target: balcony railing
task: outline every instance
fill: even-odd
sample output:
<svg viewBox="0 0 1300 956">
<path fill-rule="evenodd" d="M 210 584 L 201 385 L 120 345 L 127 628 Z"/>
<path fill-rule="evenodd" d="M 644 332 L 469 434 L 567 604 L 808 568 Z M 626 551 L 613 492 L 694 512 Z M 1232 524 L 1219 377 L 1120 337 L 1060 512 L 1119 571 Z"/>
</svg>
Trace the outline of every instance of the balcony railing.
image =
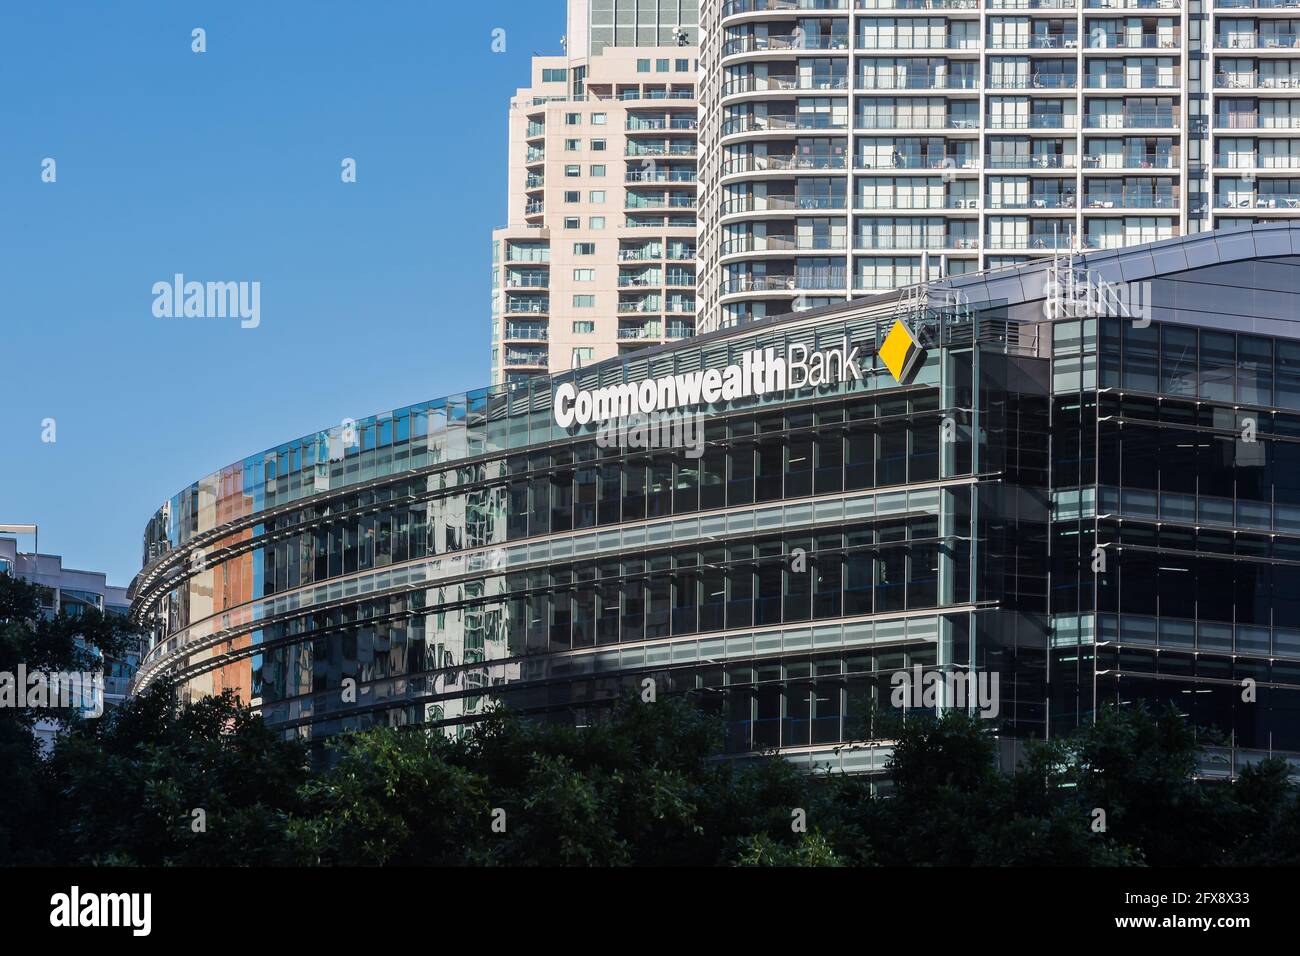
<svg viewBox="0 0 1300 956">
<path fill-rule="evenodd" d="M 1069 194 L 1064 194 L 1059 196 L 1043 196 L 1033 197 L 1023 200 L 995 199 L 991 197 L 986 200 L 986 208 L 990 210 L 1024 210 L 1047 209 L 1073 209 L 1076 205 L 1075 195 Z"/>
<path fill-rule="evenodd" d="M 1059 49 L 1074 49 L 1078 47 L 1078 36 L 1074 34 L 1062 34 L 1058 35 L 1041 35 L 1016 38 L 988 39 L 987 48 L 991 50 Z"/>
<path fill-rule="evenodd" d="M 1012 89 L 1077 89 L 1078 77 L 1073 74 L 1036 73 L 1030 76 L 994 75 L 988 79 L 987 88 L 991 90 Z"/>
<path fill-rule="evenodd" d="M 979 4 L 978 0 L 896 0 L 892 3 L 887 3 L 882 0 L 869 6 L 862 0 L 857 0 L 856 7 L 860 10 L 938 10 L 973 10 L 978 9 Z"/>
<path fill-rule="evenodd" d="M 1083 169 L 1121 169 L 1125 168 L 1146 169 L 1177 169 L 1181 161 L 1178 154 L 1141 154 L 1128 153 L 1117 155 L 1083 156 Z"/>
<path fill-rule="evenodd" d="M 837 51 L 849 49 L 849 39 L 846 35 L 832 36 L 813 36 L 805 35 L 769 36 L 745 36 L 726 41 L 722 46 L 721 56 L 725 57 L 743 53 L 781 51 Z"/>
<path fill-rule="evenodd" d="M 1294 196 L 1288 195 L 1257 196 L 1229 198 L 1221 195 L 1216 198 L 1216 208 L 1221 209 L 1249 208 L 1260 209 L 1300 209 L 1300 194 Z"/>
<path fill-rule="evenodd" d="M 646 275 L 620 275 L 618 282 L 619 288 L 648 287 L 658 287 L 662 285 L 662 276 L 658 273 Z"/>
<path fill-rule="evenodd" d="M 506 286 L 513 288 L 546 288 L 549 284 L 549 277 L 546 275 L 525 275 L 512 274 L 507 275 Z"/>
<path fill-rule="evenodd" d="M 698 122 L 695 118 L 675 117 L 669 119 L 661 118 L 642 118 L 632 117 L 627 121 L 625 129 L 632 132 L 673 130 L 686 131 L 698 129 Z"/>
<path fill-rule="evenodd" d="M 548 329 L 544 326 L 529 326 L 507 325 L 505 339 L 509 340 L 532 341 L 546 341 L 548 337 Z"/>
<path fill-rule="evenodd" d="M 744 13 L 776 11 L 823 11 L 848 10 L 848 0 L 729 0 L 723 5 L 722 16 L 727 17 Z"/>
<path fill-rule="evenodd" d="M 967 119 L 931 118 L 927 116 L 905 116 L 901 117 L 892 114 L 882 115 L 877 114 L 873 116 L 859 116 L 856 121 L 855 129 L 862 130 L 903 129 L 945 129 L 978 130 L 979 126 L 977 119 Z"/>
<path fill-rule="evenodd" d="M 1017 130 L 1034 129 L 1057 130 L 1072 130 L 1076 128 L 1072 125 L 1068 126 L 1065 123 L 1066 119 L 1073 121 L 1076 117 L 1056 116 L 1043 116 L 1026 119 L 1011 119 L 1007 118 L 997 119 L 990 118 L 986 123 L 986 128 L 996 130 Z"/>
<path fill-rule="evenodd" d="M 692 157 L 697 155 L 697 143 L 692 143 L 673 144 L 668 146 L 657 144 L 647 144 L 630 141 L 626 148 L 625 157 Z"/>
<path fill-rule="evenodd" d="M 855 250 L 872 252 L 881 251 L 899 251 L 916 250 L 927 251 L 966 250 L 978 248 L 978 239 L 973 236 L 926 236 L 922 235 L 884 236 L 859 235 L 855 242 Z"/>
<path fill-rule="evenodd" d="M 1091 34 L 1087 46 L 1090 49 L 1178 49 L 1181 45 L 1179 36 L 1161 36 L 1157 34 L 1100 33 Z"/>
<path fill-rule="evenodd" d="M 1171 111 L 1134 111 L 1118 114 L 1094 114 L 1085 117 L 1085 128 L 1092 129 L 1160 128 L 1176 128 L 1178 116 Z"/>
<path fill-rule="evenodd" d="M 1300 35 L 1290 34 L 1261 35 L 1256 34 L 1233 34 L 1217 36 L 1215 40 L 1215 48 L 1226 49 L 1285 49 L 1300 46 Z"/>
<path fill-rule="evenodd" d="M 721 285 L 721 294 L 738 294 L 758 292 L 840 290 L 845 288 L 846 274 L 843 269 L 835 270 L 815 270 L 792 275 L 744 276 L 724 281 Z"/>
<path fill-rule="evenodd" d="M 870 212 L 900 210 L 914 211 L 977 210 L 979 205 L 978 199 L 971 197 L 949 198 L 940 196 L 932 197 L 923 195 L 918 197 L 905 196 L 886 199 L 860 199 L 855 206 L 855 210 Z"/>
<path fill-rule="evenodd" d="M 1216 9 L 1295 9 L 1300 8 L 1300 0 L 1216 0 L 1214 5 Z"/>
<path fill-rule="evenodd" d="M 1087 0 L 1086 9 L 1181 9 L 1180 0 Z"/>
<path fill-rule="evenodd" d="M 1300 129 L 1300 117 L 1277 115 L 1265 116 L 1261 124 L 1261 116 L 1256 113 L 1234 113 L 1232 114 L 1220 114 L 1214 124 L 1221 128 L 1246 129 L 1258 129 L 1262 130 L 1273 129 Z"/>
<path fill-rule="evenodd" d="M 848 128 L 847 120 L 837 120 L 827 115 L 818 115 L 802 117 L 776 116 L 759 117 L 753 116 L 733 117 L 722 122 L 722 135 L 726 136 L 754 132 L 797 131 L 842 131 Z"/>
<path fill-rule="evenodd" d="M 722 174 L 727 175 L 746 172 L 846 169 L 847 165 L 847 157 L 843 155 L 837 156 L 796 157 L 767 155 L 769 156 L 746 156 L 731 160 L 722 164 Z"/>
<path fill-rule="evenodd" d="M 988 237 L 985 241 L 985 249 L 995 251 L 1024 251 L 1035 252 L 1049 250 L 1067 250 L 1074 247 L 1075 241 L 1072 234 L 1064 235 L 1039 235 L 1024 237 Z"/>
<path fill-rule="evenodd" d="M 549 300 L 533 301 L 516 301 L 507 301 L 505 308 L 505 314 L 544 314 L 549 312 Z"/>
<path fill-rule="evenodd" d="M 1064 155 L 1041 155 L 1037 156 L 990 157 L 986 161 L 986 166 L 990 169 L 1072 169 L 1077 168 L 1076 157 Z"/>
<path fill-rule="evenodd" d="M 990 0 L 989 5 L 990 9 L 1009 10 L 1042 9 L 1063 10 L 1067 9 L 1071 10 L 1076 9 L 1076 0 Z"/>
<path fill-rule="evenodd" d="M 619 252 L 619 261 L 635 261 L 658 260 L 663 258 L 662 248 L 657 247 L 647 247 L 639 249 L 621 249 Z"/>
<path fill-rule="evenodd" d="M 859 91 L 898 90 L 906 89 L 963 90 L 978 90 L 979 86 L 977 78 L 972 75 L 954 75 L 943 73 L 924 76 L 901 76 L 877 73 L 871 76 L 858 76 L 855 87 Z"/>
<path fill-rule="evenodd" d="M 840 76 L 800 79 L 777 77 L 741 77 L 723 84 L 721 95 L 728 96 L 754 92 L 806 92 L 844 90 L 848 89 L 848 77 Z"/>
<path fill-rule="evenodd" d="M 1292 76 L 1262 76 L 1252 73 L 1225 74 L 1221 73 L 1215 75 L 1214 84 L 1216 88 L 1239 89 L 1300 89 L 1300 75 Z"/>
<path fill-rule="evenodd" d="M 1176 74 L 1162 77 L 1155 74 L 1136 76 L 1108 74 L 1091 74 L 1086 77 L 1085 89 L 1171 89 L 1180 87 L 1180 76 Z"/>
<path fill-rule="evenodd" d="M 639 313 L 657 313 L 663 311 L 660 303 L 658 299 L 644 299 L 633 301 L 619 301 L 617 309 L 618 313 L 622 314 Z"/>
<path fill-rule="evenodd" d="M 898 155 L 890 159 L 878 158 L 856 157 L 855 168 L 860 169 L 945 169 L 958 171 L 965 170 L 974 171 L 978 169 L 978 161 L 972 156 L 946 156 L 942 157 Z"/>
<path fill-rule="evenodd" d="M 625 182 L 648 183 L 695 183 L 697 179 L 697 171 L 693 170 L 628 170 L 625 175 Z"/>
<path fill-rule="evenodd" d="M 1089 210 L 1118 208 L 1123 209 L 1151 208 L 1164 209 L 1178 208 L 1179 196 L 1171 192 L 1157 193 L 1127 192 L 1117 196 L 1113 194 L 1089 195 L 1085 196 L 1085 208 Z"/>
<path fill-rule="evenodd" d="M 528 366 L 547 365 L 547 351 L 534 352 L 507 350 L 505 360 L 507 366 Z"/>
<path fill-rule="evenodd" d="M 764 237 L 744 236 L 722 241 L 720 248 L 720 255 L 729 255 L 759 252 L 812 252 L 843 251 L 848 247 L 843 237 L 829 237 L 822 239 L 801 240 L 791 236 L 769 236 Z"/>
<path fill-rule="evenodd" d="M 724 201 L 720 210 L 722 215 L 730 215 L 739 213 L 773 211 L 777 212 L 843 210 L 847 209 L 847 201 L 845 197 L 800 197 L 768 195 L 761 206 L 753 197 L 745 197 Z"/>
</svg>

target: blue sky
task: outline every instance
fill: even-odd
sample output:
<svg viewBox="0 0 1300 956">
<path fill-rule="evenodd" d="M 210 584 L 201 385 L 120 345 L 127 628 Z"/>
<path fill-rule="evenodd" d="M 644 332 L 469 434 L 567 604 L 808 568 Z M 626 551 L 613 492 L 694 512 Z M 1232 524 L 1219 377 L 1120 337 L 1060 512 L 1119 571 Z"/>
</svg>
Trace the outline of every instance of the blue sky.
<svg viewBox="0 0 1300 956">
<path fill-rule="evenodd" d="M 0 5 L 0 444 L 0 522 L 38 522 L 42 551 L 62 554 L 68 566 L 108 572 L 110 583 L 125 585 L 139 568 L 142 527 L 160 503 L 197 478 L 256 451 L 340 421 L 489 383 L 490 230 L 505 221 L 507 99 L 527 80 L 530 55 L 560 51 L 564 0 L 480 0 L 469 5 L 420 0 L 359 3 L 330 0 L 223 0 L 219 2 L 59 0 Z M 237 319 L 155 318 L 151 286 L 180 272 L 192 280 L 261 282 L 261 325 L 242 330 Z M 342 158 L 357 160 L 357 183 L 340 182 Z M 207 53 L 190 51 L 194 27 L 207 30 Z M 506 30 L 506 53 L 491 52 L 493 29 Z M 56 183 L 40 179 L 45 157 L 56 160 Z M 55 419 L 55 442 L 42 442 L 42 420 Z"/>
</svg>

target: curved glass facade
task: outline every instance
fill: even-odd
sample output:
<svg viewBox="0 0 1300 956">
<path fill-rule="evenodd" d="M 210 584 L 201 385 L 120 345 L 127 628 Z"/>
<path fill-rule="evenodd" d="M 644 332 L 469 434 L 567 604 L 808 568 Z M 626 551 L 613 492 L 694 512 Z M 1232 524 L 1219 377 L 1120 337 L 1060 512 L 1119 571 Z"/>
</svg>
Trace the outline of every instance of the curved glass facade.
<svg viewBox="0 0 1300 956">
<path fill-rule="evenodd" d="M 1097 316 L 1045 322 L 1042 267 L 980 273 L 932 287 L 929 298 L 892 294 L 733 329 L 553 377 L 407 407 L 292 441 L 209 475 L 167 502 L 149 523 L 131 610 L 153 633 L 135 687 L 170 674 L 189 698 L 233 688 L 279 729 L 311 740 L 368 723 L 466 725 L 496 699 L 529 713 L 576 721 L 649 676 L 660 694 L 690 691 L 725 718 L 731 753 L 778 747 L 847 769 L 874 769 L 881 755 L 870 746 L 836 753 L 842 740 L 872 740 L 901 672 L 997 675 L 982 709 L 1012 738 L 1073 726 L 1106 698 L 1221 679 L 1225 688 L 1250 668 L 1285 710 L 1288 653 L 1300 665 L 1283 556 L 1295 516 L 1285 483 L 1291 380 L 1291 345 L 1266 334 L 1192 332 L 1195 353 L 1188 359 L 1180 297 L 1214 270 L 1245 270 L 1243 288 L 1262 289 L 1259 269 L 1293 270 L 1290 244 L 1300 232 L 1264 226 L 1234 234 L 1238 253 L 1211 236 L 1089 257 L 1087 266 L 1114 278 L 1152 279 L 1155 322 L 1136 330 Z M 701 443 L 676 447 L 610 440 L 597 425 L 559 427 L 552 396 L 652 382 L 705 377 Z M 815 387 L 786 387 L 725 401 L 708 376 L 747 373 L 754 350 L 793 359 L 852 346 L 859 371 Z M 1222 473 L 1224 412 L 1252 398 L 1271 415 L 1258 429 L 1268 476 Z M 1168 384 L 1184 391 L 1170 457 L 1143 453 L 1145 429 L 1160 432 Z M 1162 580 L 1175 551 L 1190 573 L 1216 582 L 1215 599 L 1187 608 L 1186 589 Z M 920 346 L 899 380 L 886 363 L 900 321 Z M 1288 245 L 1277 261 L 1261 262 L 1255 236 Z M 1086 570 L 1096 548 L 1118 556 L 1100 576 Z M 1263 717 L 1278 750 L 1291 724 Z M 1267 308 L 1288 310 L 1294 293 L 1279 291 Z M 923 709 L 954 701 L 941 695 L 907 702 Z M 1163 467 L 1177 462 L 1177 488 L 1166 488 Z M 1177 521 L 1191 526 L 1186 539 L 1166 536 Z M 1177 254 L 1178 275 L 1156 275 Z"/>
</svg>

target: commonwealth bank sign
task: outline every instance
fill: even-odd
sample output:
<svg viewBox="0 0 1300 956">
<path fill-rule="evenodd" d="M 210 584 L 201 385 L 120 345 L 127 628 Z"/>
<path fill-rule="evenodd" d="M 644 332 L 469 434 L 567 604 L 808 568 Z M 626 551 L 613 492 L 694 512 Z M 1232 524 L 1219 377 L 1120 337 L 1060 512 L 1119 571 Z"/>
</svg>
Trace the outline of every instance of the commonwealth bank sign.
<svg viewBox="0 0 1300 956">
<path fill-rule="evenodd" d="M 562 429 L 635 416 L 687 410 L 746 398 L 784 394 L 803 389 L 863 380 L 858 360 L 860 347 L 852 346 L 846 335 L 839 346 L 814 352 L 802 344 L 790 344 L 783 355 L 775 348 L 753 349 L 744 353 L 738 362 L 726 366 L 672 374 L 640 382 L 619 384 L 592 390 L 579 390 L 573 382 L 559 383 L 553 395 L 553 419 Z"/>
</svg>

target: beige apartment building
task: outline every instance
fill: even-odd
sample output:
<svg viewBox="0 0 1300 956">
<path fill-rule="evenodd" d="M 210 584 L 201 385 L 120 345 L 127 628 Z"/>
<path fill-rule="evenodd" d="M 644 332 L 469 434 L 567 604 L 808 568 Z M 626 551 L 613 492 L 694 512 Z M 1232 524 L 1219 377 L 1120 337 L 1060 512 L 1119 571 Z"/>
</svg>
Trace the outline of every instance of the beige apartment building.
<svg viewBox="0 0 1300 956">
<path fill-rule="evenodd" d="M 694 0 L 574 0 L 570 4 L 566 54 L 534 57 L 530 85 L 520 89 L 510 103 L 509 224 L 493 232 L 493 382 L 502 383 L 578 367 L 651 345 L 694 335 L 696 303 L 697 56 Z"/>
</svg>

